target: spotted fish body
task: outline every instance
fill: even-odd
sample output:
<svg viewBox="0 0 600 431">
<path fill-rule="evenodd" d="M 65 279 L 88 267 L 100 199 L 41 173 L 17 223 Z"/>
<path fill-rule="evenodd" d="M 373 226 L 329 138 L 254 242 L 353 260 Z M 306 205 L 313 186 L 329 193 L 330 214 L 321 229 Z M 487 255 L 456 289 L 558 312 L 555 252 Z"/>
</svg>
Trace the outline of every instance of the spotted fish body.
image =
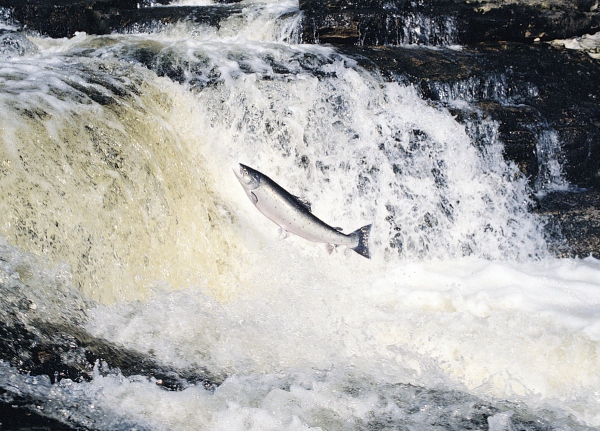
<svg viewBox="0 0 600 431">
<path fill-rule="evenodd" d="M 340 229 L 333 228 L 312 214 L 308 203 L 291 194 L 265 175 L 241 163 L 239 173 L 235 172 L 247 195 L 261 213 L 274 222 L 282 229 L 316 243 L 326 244 L 329 250 L 333 249 L 332 245 L 344 245 L 365 257 L 370 258 L 368 243 L 371 225 L 367 225 L 349 234 L 342 233 Z"/>
</svg>

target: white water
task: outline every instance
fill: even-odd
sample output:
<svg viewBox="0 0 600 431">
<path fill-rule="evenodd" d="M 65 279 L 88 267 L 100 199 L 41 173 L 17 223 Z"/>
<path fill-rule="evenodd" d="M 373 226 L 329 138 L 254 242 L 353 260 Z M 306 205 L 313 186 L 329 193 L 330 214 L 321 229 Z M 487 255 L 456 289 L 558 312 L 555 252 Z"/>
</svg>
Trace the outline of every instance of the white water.
<svg viewBox="0 0 600 431">
<path fill-rule="evenodd" d="M 100 429 L 238 430 L 377 429 L 472 429 L 509 430 L 529 421 L 529 429 L 582 429 L 600 424 L 600 263 L 596 260 L 557 260 L 548 255 L 538 219 L 528 213 L 527 186 L 515 167 L 503 162 L 500 142 L 473 143 L 451 115 L 422 101 L 414 89 L 379 81 L 327 47 L 294 45 L 294 18 L 279 23 L 273 19 L 294 5 L 254 5 L 246 15 L 225 22 L 219 30 L 181 25 L 156 33 L 94 37 L 80 34 L 68 41 L 29 37 L 36 47 L 2 59 L 0 71 L 0 181 L 0 233 L 3 237 L 0 281 L 11 294 L 6 309 L 26 298 L 29 306 L 5 317 L 33 324 L 38 319 L 56 323 L 68 318 L 96 336 L 147 354 L 177 369 L 203 369 L 226 379 L 213 393 L 196 383 L 178 392 L 167 392 L 150 379 L 98 372 L 92 382 L 51 384 L 47 378 L 22 376 L 6 364 L 0 365 L 0 383 L 34 395 L 49 416 Z M 277 228 L 253 208 L 231 171 L 239 161 L 257 168 L 291 191 L 312 201 L 314 214 L 347 232 L 373 221 L 372 261 L 340 247 L 331 255 L 300 238 L 277 239 Z"/>
<path fill-rule="evenodd" d="M 562 167 L 559 159 L 561 148 L 558 135 L 555 130 L 543 130 L 538 133 L 537 156 L 539 165 L 542 167 L 536 179 L 534 187 L 538 195 L 553 191 L 562 191 L 569 190 L 570 186 L 568 182 L 563 176 Z"/>
</svg>

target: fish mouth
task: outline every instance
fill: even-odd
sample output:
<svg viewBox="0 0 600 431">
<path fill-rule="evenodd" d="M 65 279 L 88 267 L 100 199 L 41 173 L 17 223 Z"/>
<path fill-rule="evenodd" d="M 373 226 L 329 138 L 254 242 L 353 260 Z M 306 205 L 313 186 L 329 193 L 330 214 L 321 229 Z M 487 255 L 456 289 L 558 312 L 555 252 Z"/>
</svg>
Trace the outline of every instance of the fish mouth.
<svg viewBox="0 0 600 431">
<path fill-rule="evenodd" d="M 235 175 L 238 180 L 245 189 L 252 189 L 258 187 L 253 187 L 252 185 L 255 181 L 253 177 L 250 173 L 252 169 L 240 163 L 239 166 L 239 171 L 234 168 L 233 169 Z"/>
<path fill-rule="evenodd" d="M 234 170 L 234 172 L 239 181 L 246 191 L 253 190 L 260 186 L 260 173 L 249 167 L 240 163 L 239 166 L 239 173 Z"/>
<path fill-rule="evenodd" d="M 236 177 L 241 183 L 245 183 L 244 178 L 242 173 L 244 168 L 244 165 L 240 164 L 238 164 L 237 170 L 234 166 L 232 169 Z"/>
</svg>

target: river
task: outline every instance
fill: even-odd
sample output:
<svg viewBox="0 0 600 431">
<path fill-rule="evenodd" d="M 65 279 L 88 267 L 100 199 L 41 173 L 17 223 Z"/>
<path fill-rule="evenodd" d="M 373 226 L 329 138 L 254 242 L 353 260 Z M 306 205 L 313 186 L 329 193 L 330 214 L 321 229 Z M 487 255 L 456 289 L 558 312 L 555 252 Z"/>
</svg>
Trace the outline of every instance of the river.
<svg viewBox="0 0 600 431">
<path fill-rule="evenodd" d="M 552 257 L 540 218 L 530 212 L 532 191 L 515 165 L 504 160 L 493 122 L 479 128 L 478 139 L 445 108 L 425 101 L 411 85 L 386 81 L 329 46 L 299 44 L 297 3 L 244 0 L 242 10 L 213 27 L 192 22 L 136 28 L 105 36 L 80 34 L 59 40 L 14 31 L 5 17 L 0 66 L 0 278 L 3 322 L 36 330 L 47 325 L 67 325 L 179 370 L 203 370 L 215 380 L 214 386 L 191 380 L 172 391 L 150 374 L 127 375 L 98 360 L 90 380 L 58 379 L 19 372 L 18 364 L 0 360 L 0 396 L 7 405 L 13 403 L 76 429 L 126 430 L 584 430 L 600 428 L 600 261 Z M 371 260 L 340 246 L 331 254 L 300 237 L 279 238 L 277 228 L 250 203 L 233 172 L 239 162 L 257 168 L 294 194 L 310 200 L 314 215 L 347 233 L 372 222 Z M 557 187 L 566 187 L 554 159 L 551 176 Z"/>
</svg>

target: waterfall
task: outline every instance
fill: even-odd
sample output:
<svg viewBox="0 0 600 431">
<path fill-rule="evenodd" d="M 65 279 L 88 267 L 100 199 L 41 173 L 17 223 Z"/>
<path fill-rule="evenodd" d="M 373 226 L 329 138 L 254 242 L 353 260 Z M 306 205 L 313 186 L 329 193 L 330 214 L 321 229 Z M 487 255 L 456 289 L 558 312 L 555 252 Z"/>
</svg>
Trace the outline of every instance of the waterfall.
<svg viewBox="0 0 600 431">
<path fill-rule="evenodd" d="M 515 163 L 505 160 L 498 122 L 480 117 L 474 103 L 487 97 L 510 105 L 535 87 L 509 88 L 502 74 L 487 80 L 436 87 L 437 100 L 424 100 L 422 88 L 385 80 L 329 46 L 299 44 L 300 15 L 294 3 L 248 1 L 216 26 L 189 21 L 126 29 L 103 37 L 79 33 L 71 38 L 57 39 L 9 31 L 13 41 L 0 58 L 0 289 L 4 356 L 0 362 L 0 400 L 72 428 L 170 430 L 445 429 L 592 429 L 600 424 L 598 406 L 600 324 L 597 315 L 599 262 L 594 259 L 556 259 L 549 254 L 541 220 L 530 212 L 532 189 Z M 278 238 L 277 227 L 251 204 L 232 171 L 241 162 L 261 171 L 291 193 L 311 201 L 313 214 L 347 233 L 372 222 L 370 261 L 340 245 L 331 255 L 300 237 Z M 536 192 L 563 186 L 557 145 L 538 151 L 546 161 Z M 556 136 L 544 128 L 538 141 L 557 144 Z"/>
</svg>

